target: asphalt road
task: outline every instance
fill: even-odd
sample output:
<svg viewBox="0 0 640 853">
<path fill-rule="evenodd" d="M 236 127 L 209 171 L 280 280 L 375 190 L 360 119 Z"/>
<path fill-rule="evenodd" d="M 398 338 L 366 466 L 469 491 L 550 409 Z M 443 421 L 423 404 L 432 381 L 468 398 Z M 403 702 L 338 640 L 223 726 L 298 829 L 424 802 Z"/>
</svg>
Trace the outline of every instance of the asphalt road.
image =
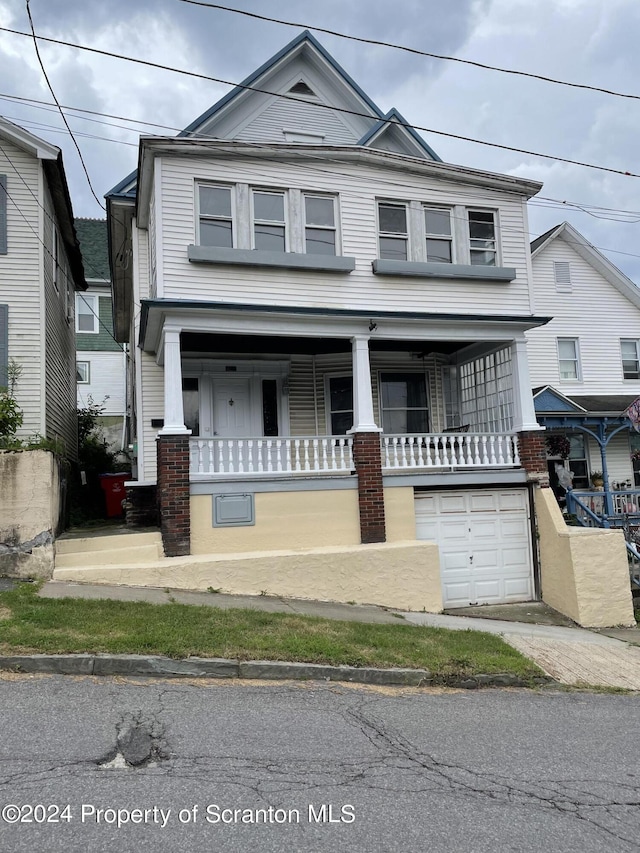
<svg viewBox="0 0 640 853">
<path fill-rule="evenodd" d="M 499 853 L 503 851 L 634 851 L 640 849 L 640 700 L 637 696 L 521 690 L 441 691 L 351 687 L 333 684 L 214 683 L 8 675 L 0 678 L 0 849 L 3 853 L 73 851 L 287 851 L 404 851 Z M 123 755 L 140 765 L 124 765 Z"/>
</svg>

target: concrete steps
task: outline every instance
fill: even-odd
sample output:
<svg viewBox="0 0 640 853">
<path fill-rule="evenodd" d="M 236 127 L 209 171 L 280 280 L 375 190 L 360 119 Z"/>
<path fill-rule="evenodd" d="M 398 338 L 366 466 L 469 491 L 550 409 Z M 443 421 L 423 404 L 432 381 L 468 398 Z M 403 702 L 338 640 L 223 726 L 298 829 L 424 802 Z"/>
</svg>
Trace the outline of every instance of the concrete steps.
<svg viewBox="0 0 640 853">
<path fill-rule="evenodd" d="M 154 562 L 164 556 L 160 531 L 98 535 L 82 537 L 73 537 L 58 539 L 55 544 L 55 565 L 53 577 L 55 578 L 57 570 L 69 568 L 144 564 Z"/>
</svg>

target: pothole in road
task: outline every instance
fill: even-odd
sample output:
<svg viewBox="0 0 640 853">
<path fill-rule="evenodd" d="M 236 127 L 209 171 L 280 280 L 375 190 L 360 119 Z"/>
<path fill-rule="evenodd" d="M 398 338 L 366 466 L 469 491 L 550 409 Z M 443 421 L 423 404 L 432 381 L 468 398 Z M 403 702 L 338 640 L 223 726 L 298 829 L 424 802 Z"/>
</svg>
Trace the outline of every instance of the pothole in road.
<svg viewBox="0 0 640 853">
<path fill-rule="evenodd" d="M 116 748 L 98 762 L 98 766 L 103 769 L 125 769 L 154 766 L 168 758 L 164 736 L 164 729 L 155 719 L 146 717 L 141 713 L 136 713 L 125 716 L 117 725 Z"/>
</svg>

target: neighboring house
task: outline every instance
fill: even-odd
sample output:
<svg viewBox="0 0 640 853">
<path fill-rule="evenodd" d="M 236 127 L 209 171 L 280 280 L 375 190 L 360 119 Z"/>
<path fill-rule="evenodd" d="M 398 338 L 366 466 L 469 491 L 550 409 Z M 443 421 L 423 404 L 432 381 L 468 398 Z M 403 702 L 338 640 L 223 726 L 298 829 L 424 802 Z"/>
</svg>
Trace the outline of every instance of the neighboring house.
<svg viewBox="0 0 640 853">
<path fill-rule="evenodd" d="M 75 379 L 75 293 L 87 289 L 60 149 L 0 117 L 0 386 L 6 386 L 8 365 L 15 362 L 19 371 L 14 394 L 25 418 L 18 437 L 24 438 L 36 434 L 59 441 L 70 459 L 77 458 L 76 388 Z"/>
<path fill-rule="evenodd" d="M 551 485 L 557 487 L 557 462 L 573 472 L 573 485 L 576 490 L 590 489 L 592 472 L 606 472 L 611 488 L 640 488 L 640 463 L 632 458 L 632 453 L 640 450 L 640 434 L 634 430 L 624 412 L 640 394 L 640 289 L 565 221 L 531 243 L 535 312 L 554 316 L 547 325 L 527 332 L 530 369 L 538 421 L 549 430 L 548 451 Z M 558 435 L 566 436 L 570 443 L 563 448 Z M 569 450 L 569 458 L 562 460 L 560 450 Z"/>
<path fill-rule="evenodd" d="M 103 413 L 97 420 L 112 452 L 126 450 L 126 347 L 116 341 L 113 335 L 112 303 L 108 251 L 107 220 L 76 218 L 76 229 L 82 254 L 88 287 L 85 292 L 76 294 L 76 309 L 75 319 L 77 362 L 76 367 L 77 391 L 77 406 L 83 409 L 92 401 L 102 407 Z"/>
<path fill-rule="evenodd" d="M 535 597 L 531 481 L 547 485 L 544 435 L 536 421 L 524 334 L 549 320 L 532 302 L 526 202 L 542 186 L 536 182 L 444 163 L 394 110 L 384 114 L 310 34 L 304 32 L 175 138 L 142 138 L 138 169 L 107 194 L 116 340 L 130 343 L 134 367 L 133 409 L 139 477 L 127 491 L 131 511 L 158 499 L 165 553 L 169 556 L 194 554 L 157 571 L 154 582 L 199 585 L 364 601 L 395 602 L 431 610 L 454 605 L 525 600 Z M 223 565 L 206 563 L 223 553 Z"/>
</svg>

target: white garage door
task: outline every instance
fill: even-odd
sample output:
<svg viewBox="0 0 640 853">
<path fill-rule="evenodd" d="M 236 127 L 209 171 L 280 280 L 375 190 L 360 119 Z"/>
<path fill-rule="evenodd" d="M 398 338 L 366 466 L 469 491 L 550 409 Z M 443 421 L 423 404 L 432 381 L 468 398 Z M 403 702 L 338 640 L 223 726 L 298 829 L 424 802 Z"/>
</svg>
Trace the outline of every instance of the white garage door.
<svg viewBox="0 0 640 853">
<path fill-rule="evenodd" d="M 466 606 L 470 604 L 493 604 L 532 600 L 533 596 L 533 573 L 528 494 L 525 489 L 501 489 L 416 493 L 415 506 L 417 539 L 436 541 L 439 545 L 444 607 Z"/>
</svg>

